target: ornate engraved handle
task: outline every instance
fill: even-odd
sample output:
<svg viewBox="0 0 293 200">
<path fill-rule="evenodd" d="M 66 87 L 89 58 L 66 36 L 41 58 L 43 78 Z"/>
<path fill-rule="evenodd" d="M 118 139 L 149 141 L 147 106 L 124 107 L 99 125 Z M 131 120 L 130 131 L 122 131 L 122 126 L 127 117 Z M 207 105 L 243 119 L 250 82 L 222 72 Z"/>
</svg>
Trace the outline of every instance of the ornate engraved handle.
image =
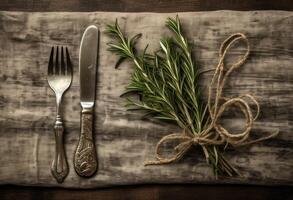
<svg viewBox="0 0 293 200">
<path fill-rule="evenodd" d="M 69 171 L 68 164 L 66 159 L 65 150 L 64 152 L 63 137 L 64 129 L 63 124 L 61 120 L 61 117 L 58 115 L 56 119 L 55 126 L 54 125 L 55 135 L 55 139 L 56 143 L 55 148 L 55 156 L 52 163 L 51 170 L 53 176 L 54 176 L 58 183 L 62 183 L 64 179 L 67 175 Z"/>
<path fill-rule="evenodd" d="M 97 160 L 96 151 L 93 139 L 93 111 L 94 110 L 90 109 L 83 108 L 81 116 L 81 132 L 78 145 L 74 156 L 74 166 L 76 171 L 78 175 L 86 177 L 90 177 L 91 176 L 96 172 L 97 168 Z"/>
</svg>

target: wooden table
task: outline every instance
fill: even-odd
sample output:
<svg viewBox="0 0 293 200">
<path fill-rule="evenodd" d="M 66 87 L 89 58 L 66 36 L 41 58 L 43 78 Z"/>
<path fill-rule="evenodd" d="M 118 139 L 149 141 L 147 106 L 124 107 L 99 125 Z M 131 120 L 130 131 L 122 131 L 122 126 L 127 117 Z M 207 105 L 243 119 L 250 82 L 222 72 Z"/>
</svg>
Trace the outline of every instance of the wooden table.
<svg viewBox="0 0 293 200">
<path fill-rule="evenodd" d="M 88 200 L 95 199 L 144 199 L 148 200 L 155 199 L 218 199 L 216 200 L 227 199 L 280 199 L 285 200 L 293 199 L 293 187 L 246 186 L 240 185 L 231 186 L 221 185 L 150 185 L 118 187 L 112 188 L 93 190 L 77 190 L 53 188 L 24 187 L 6 185 L 0 187 L 0 200 L 11 199 L 36 199 L 40 200 L 45 199 L 68 199 L 72 200 L 77 199 L 84 199 Z M 64 1 L 56 0 L 37 0 L 0 0 L 0 10 L 19 11 L 108 11 L 131 12 L 171 12 L 194 11 L 199 11 L 220 10 L 222 9 L 229 10 L 293 10 L 293 0 L 245 0 L 152 0 L 69 0 Z"/>
</svg>

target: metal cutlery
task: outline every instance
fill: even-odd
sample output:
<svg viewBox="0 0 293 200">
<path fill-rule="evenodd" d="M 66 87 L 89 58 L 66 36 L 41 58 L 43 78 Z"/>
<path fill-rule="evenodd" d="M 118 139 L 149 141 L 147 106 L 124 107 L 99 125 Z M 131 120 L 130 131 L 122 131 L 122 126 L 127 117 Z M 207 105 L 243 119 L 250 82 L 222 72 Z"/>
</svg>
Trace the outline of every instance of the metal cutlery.
<svg viewBox="0 0 293 200">
<path fill-rule="evenodd" d="M 78 144 L 75 152 L 74 159 L 74 168 L 78 175 L 86 177 L 92 176 L 96 172 L 97 168 L 97 159 L 96 150 L 93 138 L 93 117 L 95 100 L 96 84 L 96 74 L 98 51 L 98 42 L 99 32 L 96 26 L 92 25 L 87 28 L 83 34 L 80 47 L 79 58 L 80 84 L 80 102 L 82 110 L 81 113 L 81 130 Z"/>
<path fill-rule="evenodd" d="M 62 97 L 64 93 L 69 87 L 72 81 L 72 67 L 68 51 L 68 49 L 63 47 L 59 48 L 58 45 L 56 48 L 52 47 L 48 67 L 48 74 L 47 78 L 49 86 L 54 92 L 56 97 L 57 111 L 56 119 L 54 127 L 55 135 L 55 156 L 52 163 L 51 170 L 52 174 L 59 183 L 63 182 L 69 171 L 69 170 L 63 143 L 64 126 L 62 121 L 61 108 Z"/>
</svg>

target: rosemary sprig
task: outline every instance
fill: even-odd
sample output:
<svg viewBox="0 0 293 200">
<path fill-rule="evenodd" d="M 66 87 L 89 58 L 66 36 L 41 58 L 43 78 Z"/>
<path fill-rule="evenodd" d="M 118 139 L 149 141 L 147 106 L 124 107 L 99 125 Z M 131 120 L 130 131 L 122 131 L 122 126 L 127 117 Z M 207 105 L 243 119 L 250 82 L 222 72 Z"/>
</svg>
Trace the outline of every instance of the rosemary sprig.
<svg viewBox="0 0 293 200">
<path fill-rule="evenodd" d="M 176 19 L 168 18 L 165 25 L 173 32 L 174 36 L 169 38 L 160 39 L 160 50 L 153 54 L 147 53 L 147 46 L 140 55 L 135 48 L 136 43 L 141 34 L 136 35 L 130 39 L 123 34 L 116 19 L 115 25 L 107 25 L 107 33 L 113 37 L 117 42 L 113 42 L 109 43 L 109 50 L 116 54 L 120 57 L 116 65 L 117 68 L 124 59 L 131 60 L 134 64 L 135 68 L 130 82 L 125 91 L 124 95 L 129 93 L 138 95 L 140 99 L 127 97 L 127 106 L 129 110 L 141 110 L 146 111 L 146 114 L 161 120 L 166 120 L 175 122 L 183 129 L 192 134 L 198 134 L 205 128 L 205 124 L 208 122 L 207 109 L 202 101 L 198 84 L 199 78 L 198 68 L 194 63 L 191 54 L 191 48 L 183 34 L 181 25 L 178 15 Z M 215 146 L 207 146 L 207 152 L 209 161 L 213 167 L 215 174 L 226 174 L 231 176 L 238 173 L 223 157 Z"/>
</svg>

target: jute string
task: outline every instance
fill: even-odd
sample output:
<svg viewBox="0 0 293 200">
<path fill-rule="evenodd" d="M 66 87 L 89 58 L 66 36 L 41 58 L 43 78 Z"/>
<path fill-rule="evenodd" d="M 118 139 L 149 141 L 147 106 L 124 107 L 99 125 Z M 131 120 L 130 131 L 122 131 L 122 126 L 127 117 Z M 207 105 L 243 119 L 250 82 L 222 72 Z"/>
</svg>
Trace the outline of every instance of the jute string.
<svg viewBox="0 0 293 200">
<path fill-rule="evenodd" d="M 236 69 L 243 65 L 249 55 L 250 47 L 247 37 L 241 33 L 237 33 L 228 37 L 221 45 L 219 53 L 219 62 L 216 68 L 208 89 L 208 100 L 207 104 L 209 113 L 209 121 L 206 129 L 198 133 L 192 133 L 184 131 L 180 133 L 173 133 L 162 137 L 156 146 L 156 160 L 145 162 L 145 165 L 167 164 L 178 160 L 182 158 L 192 145 L 200 145 L 203 149 L 203 150 L 208 161 L 208 152 L 206 146 L 209 145 L 217 145 L 230 144 L 234 146 L 239 146 L 246 145 L 266 140 L 275 136 L 279 133 L 277 129 L 274 133 L 269 133 L 264 136 L 254 140 L 248 140 L 254 121 L 257 119 L 260 111 L 260 107 L 258 102 L 253 95 L 247 94 L 234 98 L 230 98 L 222 96 L 222 92 L 229 75 Z M 245 121 L 244 131 L 240 133 L 231 133 L 219 123 L 222 114 L 231 106 L 238 108 L 244 115 Z M 242 39 L 246 46 L 245 54 L 236 62 L 229 67 L 225 73 L 224 70 L 224 61 L 228 51 L 234 44 Z M 173 149 L 176 153 L 169 157 L 164 156 L 160 154 L 160 147 L 167 141 L 182 141 Z M 253 102 L 256 107 L 256 114 L 253 116 L 249 101 Z M 216 89 L 214 101 L 212 101 L 212 88 L 215 84 Z"/>
</svg>

